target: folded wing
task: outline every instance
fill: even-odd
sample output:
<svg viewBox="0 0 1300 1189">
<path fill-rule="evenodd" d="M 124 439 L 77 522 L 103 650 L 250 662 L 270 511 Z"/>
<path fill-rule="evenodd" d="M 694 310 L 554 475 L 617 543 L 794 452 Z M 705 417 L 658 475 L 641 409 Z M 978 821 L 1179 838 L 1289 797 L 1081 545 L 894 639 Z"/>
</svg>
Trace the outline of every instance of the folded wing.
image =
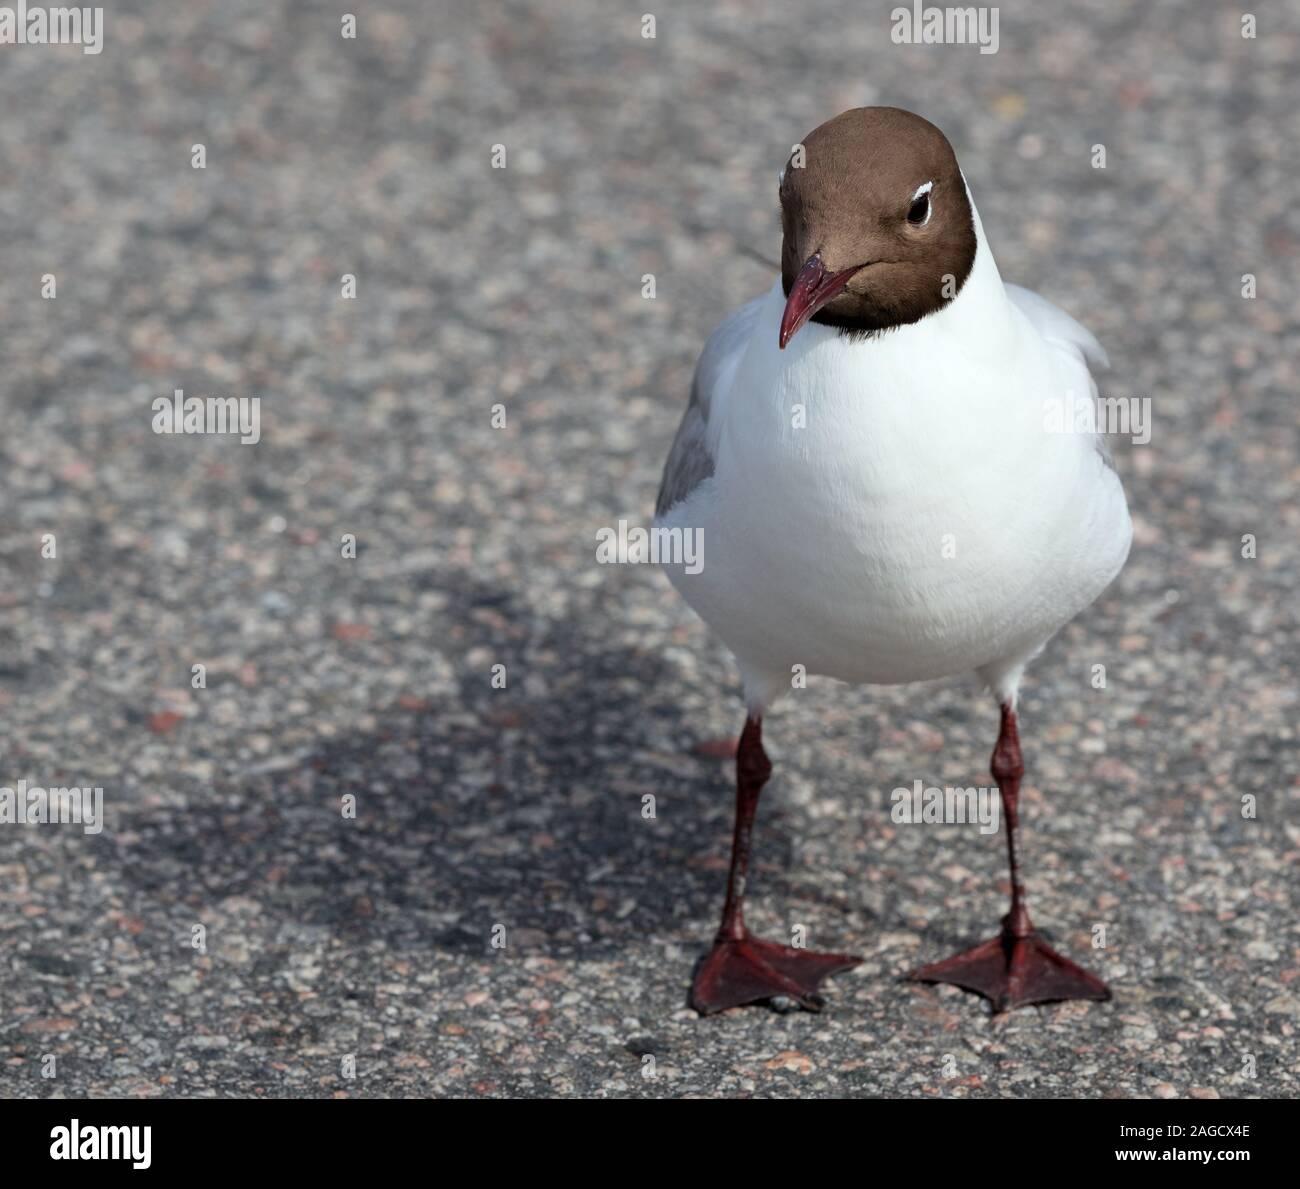
<svg viewBox="0 0 1300 1189">
<path fill-rule="evenodd" d="M 1094 335 L 1076 320 L 1047 299 L 1032 291 L 1017 285 L 1006 283 L 1005 289 L 1010 301 L 1027 319 L 1043 339 L 1071 354 L 1088 373 L 1089 395 L 1095 401 L 1099 393 L 1092 373 L 1110 368 L 1109 357 Z M 1104 463 L 1114 469 L 1110 446 L 1103 433 L 1094 435 L 1094 444 Z"/>
<path fill-rule="evenodd" d="M 668 456 L 656 504 L 656 516 L 660 516 L 690 495 L 715 469 L 709 430 L 710 409 L 726 392 L 734 380 L 737 367 L 752 333 L 762 301 L 761 297 L 743 306 L 719 326 L 708 339 L 695 370 L 689 402 Z"/>
</svg>

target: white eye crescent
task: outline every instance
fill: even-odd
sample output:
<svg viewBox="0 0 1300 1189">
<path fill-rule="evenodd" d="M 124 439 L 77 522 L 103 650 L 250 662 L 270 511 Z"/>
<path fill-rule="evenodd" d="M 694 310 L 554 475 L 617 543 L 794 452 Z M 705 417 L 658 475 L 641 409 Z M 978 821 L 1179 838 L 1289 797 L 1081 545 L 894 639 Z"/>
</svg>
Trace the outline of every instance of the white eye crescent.
<svg viewBox="0 0 1300 1189">
<path fill-rule="evenodd" d="M 924 226 L 929 222 L 932 212 L 932 204 L 929 197 L 934 185 L 933 181 L 928 181 L 918 187 L 911 199 L 907 216 L 907 221 L 914 226 L 920 227 Z"/>
</svg>

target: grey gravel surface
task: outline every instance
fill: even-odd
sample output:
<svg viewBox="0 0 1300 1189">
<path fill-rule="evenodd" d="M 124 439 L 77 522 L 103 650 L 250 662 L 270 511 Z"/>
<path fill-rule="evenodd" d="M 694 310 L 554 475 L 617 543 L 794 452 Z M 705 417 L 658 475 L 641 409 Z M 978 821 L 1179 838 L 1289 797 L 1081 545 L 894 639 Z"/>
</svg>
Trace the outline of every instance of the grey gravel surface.
<svg viewBox="0 0 1300 1189">
<path fill-rule="evenodd" d="M 104 51 L 0 46 L 1 259 L 0 785 L 102 785 L 106 827 L 0 824 L 0 1093 L 11 1096 L 586 1096 L 1271 1097 L 1296 1095 L 1300 981 L 1296 894 L 1297 276 L 1300 194 L 1293 156 L 1298 10 L 1270 5 L 1247 40 L 1232 5 L 1094 1 L 1001 7 L 1000 47 L 892 45 L 888 4 L 354 2 L 359 37 L 342 39 L 338 5 L 193 1 L 112 6 Z M 906 970 L 991 934 L 1005 902 L 1002 843 L 966 827 L 898 827 L 888 815 L 895 786 L 984 784 L 996 712 L 972 679 L 901 689 L 849 689 L 814 680 L 767 723 L 776 772 L 760 812 L 750 923 L 771 938 L 805 925 L 811 945 L 861 952 L 863 966 L 831 981 L 822 1015 L 753 1008 L 702 1021 L 684 1006 L 690 968 L 717 926 L 733 797 L 725 750 L 742 714 L 729 657 L 651 567 L 595 565 L 597 529 L 647 519 L 697 351 L 720 314 L 768 286 L 779 243 L 774 178 L 795 140 L 840 109 L 869 102 L 909 106 L 944 127 L 957 148 L 1004 276 L 1042 291 L 1095 329 L 1115 361 L 1103 392 L 1152 398 L 1153 439 L 1119 458 L 1137 524 L 1133 557 L 1117 584 L 1040 657 L 1024 689 L 1026 855 L 1034 916 L 1060 947 L 1105 975 L 1116 999 L 992 1015 L 970 994 L 900 983 Z M 188 394 L 262 397 L 262 441 L 153 434 L 151 401 L 180 387 Z"/>
</svg>

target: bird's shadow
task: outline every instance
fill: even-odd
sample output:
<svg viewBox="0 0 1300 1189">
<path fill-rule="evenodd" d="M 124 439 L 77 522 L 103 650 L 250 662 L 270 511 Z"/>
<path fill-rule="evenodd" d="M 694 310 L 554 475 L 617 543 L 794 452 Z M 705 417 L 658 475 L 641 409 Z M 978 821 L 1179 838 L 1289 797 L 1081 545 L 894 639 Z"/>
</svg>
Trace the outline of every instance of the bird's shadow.
<svg viewBox="0 0 1300 1189">
<path fill-rule="evenodd" d="M 256 900 L 261 920 L 294 929 L 324 930 L 348 948 L 379 944 L 436 962 L 492 955 L 495 929 L 524 951 L 561 960 L 612 958 L 638 937 L 706 946 L 722 901 L 734 794 L 730 760 L 697 753 L 698 729 L 685 719 L 674 691 L 682 681 L 659 650 L 609 646 L 599 617 L 530 618 L 514 595 L 462 573 L 437 576 L 437 588 L 448 597 L 447 623 L 459 625 L 448 651 L 497 658 L 505 665 L 505 688 L 493 688 L 491 666 L 459 665 L 456 690 L 417 701 L 408 696 L 374 710 L 382 728 L 329 741 L 287 767 L 255 772 L 190 798 L 183 830 L 168 818 L 138 820 L 133 831 L 160 862 L 121 862 L 127 880 L 148 904 L 199 907 L 232 900 Z M 764 891 L 778 898 L 795 857 L 793 823 L 780 781 L 773 781 L 763 809 Z M 673 741 L 655 749 L 648 738 Z"/>
</svg>

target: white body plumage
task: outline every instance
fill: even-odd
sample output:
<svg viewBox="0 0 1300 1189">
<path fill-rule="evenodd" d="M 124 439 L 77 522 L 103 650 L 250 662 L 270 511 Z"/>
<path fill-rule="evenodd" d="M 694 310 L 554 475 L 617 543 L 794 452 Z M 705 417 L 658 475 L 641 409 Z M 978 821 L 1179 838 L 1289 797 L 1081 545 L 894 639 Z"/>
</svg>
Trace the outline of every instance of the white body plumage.
<svg viewBox="0 0 1300 1189">
<path fill-rule="evenodd" d="M 1002 699 L 1013 699 L 1025 664 L 1057 630 L 1095 600 L 1123 566 L 1132 536 L 1121 483 L 1092 435 L 1052 427 L 1051 409 L 1096 395 L 1087 362 L 1105 362 L 1096 340 L 1070 317 L 1033 293 L 1003 284 L 975 214 L 978 253 L 962 291 L 941 310 L 917 322 L 866 339 L 810 322 L 782 352 L 777 346 L 784 299 L 780 283 L 736 314 L 715 334 L 702 363 L 695 432 L 680 434 L 673 453 L 706 450 L 713 471 L 663 510 L 656 525 L 702 533 L 703 565 L 698 574 L 667 566 L 673 584 L 735 653 L 751 710 L 760 712 L 791 685 L 793 667 L 854 683 L 903 684 L 977 670 Z"/>
</svg>

